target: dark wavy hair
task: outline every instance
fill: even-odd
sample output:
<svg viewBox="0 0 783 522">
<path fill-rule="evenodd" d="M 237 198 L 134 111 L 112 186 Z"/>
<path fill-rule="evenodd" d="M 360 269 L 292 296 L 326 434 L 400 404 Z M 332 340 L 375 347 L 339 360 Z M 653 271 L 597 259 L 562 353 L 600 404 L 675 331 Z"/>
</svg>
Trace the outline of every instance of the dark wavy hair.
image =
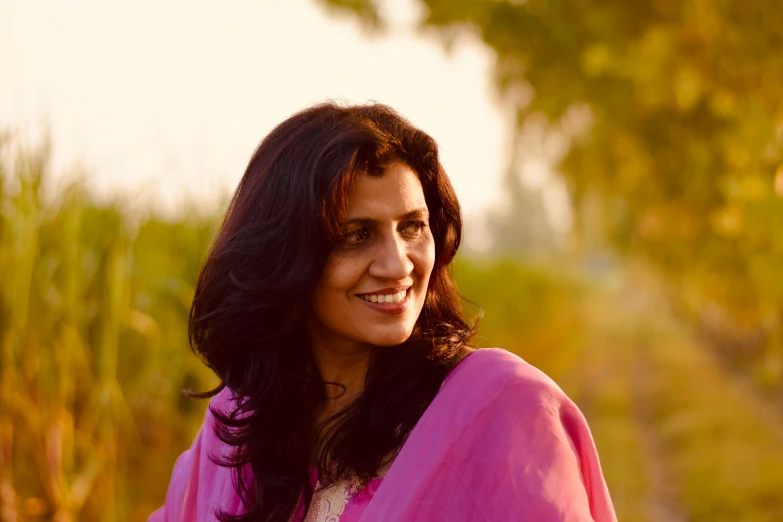
<svg viewBox="0 0 783 522">
<path fill-rule="evenodd" d="M 221 379 L 221 386 L 198 397 L 211 397 L 228 386 L 235 400 L 233 412 L 222 412 L 213 407 L 217 436 L 234 450 L 217 463 L 235 468 L 234 485 L 247 511 L 241 515 L 217 514 L 221 521 L 287 521 L 303 494 L 308 507 L 313 493 L 308 470 L 319 437 L 324 439 L 318 458 L 321 483 L 325 486 L 350 475 L 365 484 L 394 456 L 437 393 L 448 370 L 454 365 L 461 348 L 469 343 L 475 329 L 465 321 L 448 268 L 460 245 L 462 224 L 458 200 L 439 160 L 436 142 L 385 104 L 348 106 L 328 102 L 301 111 L 278 125 L 257 147 L 234 195 L 199 277 L 190 313 L 189 335 L 191 346 Z M 418 174 L 429 211 L 436 255 L 423 308 L 410 338 L 400 346 L 373 351 L 362 394 L 335 416 L 316 427 L 316 416 L 327 400 L 327 384 L 319 373 L 303 324 L 308 297 L 323 271 L 327 257 L 338 241 L 349 188 L 357 174 L 383 175 L 384 169 L 392 162 L 402 161 Z"/>
</svg>

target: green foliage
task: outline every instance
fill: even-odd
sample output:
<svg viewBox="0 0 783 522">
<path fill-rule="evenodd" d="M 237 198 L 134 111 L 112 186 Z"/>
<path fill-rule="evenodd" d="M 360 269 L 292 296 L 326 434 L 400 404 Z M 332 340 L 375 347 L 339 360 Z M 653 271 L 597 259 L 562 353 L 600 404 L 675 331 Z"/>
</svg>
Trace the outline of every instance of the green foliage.
<svg viewBox="0 0 783 522">
<path fill-rule="evenodd" d="M 780 494 L 780 485 L 783 481 L 783 436 L 777 412 L 754 400 L 753 394 L 726 371 L 685 339 L 666 328 L 656 331 L 645 330 L 647 348 L 639 354 L 646 367 L 644 392 L 651 405 L 653 421 L 660 431 L 662 457 L 670 463 L 672 477 L 678 485 L 681 506 L 689 515 L 689 520 L 711 522 L 742 520 L 753 521 L 773 521 L 783 519 L 783 498 Z"/>
<path fill-rule="evenodd" d="M 584 292 L 583 283 L 565 268 L 558 274 L 553 267 L 524 265 L 512 260 L 498 261 L 468 261 L 460 259 L 454 263 L 454 274 L 460 294 L 467 297 L 466 312 L 469 316 L 480 317 L 477 344 L 481 346 L 498 346 L 513 352 L 551 375 L 558 375 L 573 363 L 574 350 L 580 340 L 583 321 L 580 300 Z"/>
<path fill-rule="evenodd" d="M 58 520 L 142 520 L 162 499 L 176 454 L 189 445 L 206 405 L 183 399 L 182 388 L 208 389 L 216 382 L 187 349 L 187 315 L 197 269 L 211 238 L 212 219 L 169 222 L 150 217 L 132 231 L 127 213 L 120 204 L 100 205 L 90 200 L 82 185 L 71 186 L 55 202 L 45 201 L 40 192 L 48 174 L 48 150 L 12 153 L 9 145 L 0 151 L 2 189 L 0 196 L 0 391 L 0 520 L 51 518 Z"/>
<path fill-rule="evenodd" d="M 620 287 L 592 293 L 585 319 L 588 325 L 574 369 L 559 380 L 587 415 L 599 449 L 603 468 L 620 520 L 687 520 L 697 522 L 779 520 L 783 515 L 783 500 L 778 493 L 783 474 L 783 416 L 760 399 L 742 379 L 709 354 L 666 311 L 666 303 L 652 281 L 628 270 Z"/>
</svg>

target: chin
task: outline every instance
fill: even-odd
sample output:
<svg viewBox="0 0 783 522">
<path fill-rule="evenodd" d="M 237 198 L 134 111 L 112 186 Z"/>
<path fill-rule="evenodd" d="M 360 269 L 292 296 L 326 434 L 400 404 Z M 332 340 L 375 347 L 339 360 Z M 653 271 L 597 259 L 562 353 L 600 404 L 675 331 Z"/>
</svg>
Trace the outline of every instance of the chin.
<svg viewBox="0 0 783 522">
<path fill-rule="evenodd" d="M 381 347 L 390 347 L 399 345 L 408 340 L 412 333 L 412 328 L 410 329 L 405 328 L 394 331 L 382 332 L 371 334 L 367 336 L 370 344 Z"/>
</svg>

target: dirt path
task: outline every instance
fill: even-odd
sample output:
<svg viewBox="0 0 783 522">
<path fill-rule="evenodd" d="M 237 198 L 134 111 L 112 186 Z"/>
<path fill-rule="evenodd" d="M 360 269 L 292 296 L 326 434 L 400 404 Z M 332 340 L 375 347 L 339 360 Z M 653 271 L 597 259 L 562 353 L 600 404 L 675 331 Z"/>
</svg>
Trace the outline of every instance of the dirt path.
<svg viewBox="0 0 783 522">
<path fill-rule="evenodd" d="M 635 522 L 686 522 L 688 518 L 683 510 L 677 482 L 666 458 L 660 434 L 651 408 L 652 388 L 648 373 L 652 364 L 649 357 L 649 338 L 644 332 L 649 329 L 649 316 L 646 312 L 647 302 L 636 293 L 611 293 L 599 295 L 589 308 L 589 326 L 585 340 L 582 368 L 591 368 L 581 386 L 581 395 L 584 399 L 591 425 L 599 429 L 595 434 L 597 444 L 607 446 L 622 445 L 622 470 L 610 485 L 620 520 Z M 603 452 L 608 456 L 601 459 L 613 468 L 619 467 L 609 456 L 615 454 Z M 609 408 L 616 414 L 608 424 L 605 418 Z M 616 432 L 627 432 L 626 437 L 618 438 Z M 636 481 L 631 488 L 628 484 L 629 477 Z M 606 430 L 596 425 L 607 423 Z"/>
<path fill-rule="evenodd" d="M 631 390 L 633 406 L 634 420 L 639 427 L 641 445 L 643 449 L 643 472 L 648 478 L 648 489 L 645 501 L 647 512 L 651 522 L 687 522 L 687 518 L 683 512 L 678 485 L 667 463 L 667 459 L 661 457 L 665 454 L 659 430 L 650 407 L 650 389 L 647 377 L 647 372 L 651 366 L 648 354 L 650 349 L 643 341 L 634 347 L 635 359 L 631 375 Z"/>
<path fill-rule="evenodd" d="M 623 288 L 598 295 L 595 303 L 591 303 L 584 352 L 585 367 L 592 365 L 592 374 L 583 385 L 591 413 L 596 418 L 608 416 L 607 404 L 595 399 L 614 387 L 615 395 L 627 394 L 624 409 L 613 413 L 612 430 L 626 430 L 632 434 L 621 440 L 608 429 L 595 434 L 598 445 L 622 442 L 622 457 L 634 464 L 626 464 L 615 488 L 627 495 L 638 494 L 639 502 L 623 502 L 628 509 L 626 516 L 617 509 L 620 520 L 656 522 L 716 522 L 743 520 L 783 520 L 783 497 L 780 493 L 783 482 L 783 424 L 780 413 L 759 397 L 742 375 L 727 370 L 708 349 L 696 343 L 687 327 L 672 320 L 659 301 L 644 292 L 640 284 L 628 284 Z M 624 483 L 635 474 L 644 476 L 635 489 L 628 489 Z M 591 420 L 591 424 L 601 425 L 605 420 Z M 615 397 L 614 406 L 622 403 Z"/>
</svg>

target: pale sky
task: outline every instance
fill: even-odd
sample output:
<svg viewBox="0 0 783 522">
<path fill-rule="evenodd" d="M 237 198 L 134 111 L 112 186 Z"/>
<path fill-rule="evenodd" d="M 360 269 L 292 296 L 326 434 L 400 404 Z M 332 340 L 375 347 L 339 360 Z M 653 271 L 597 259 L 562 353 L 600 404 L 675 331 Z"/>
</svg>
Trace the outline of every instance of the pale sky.
<svg viewBox="0 0 783 522">
<path fill-rule="evenodd" d="M 75 164 L 88 169 L 90 185 L 99 196 L 129 190 L 137 200 L 171 209 L 186 197 L 206 205 L 233 190 L 258 142 L 271 128 L 293 112 L 329 97 L 356 102 L 376 100 L 393 106 L 439 141 L 443 160 L 469 221 L 499 201 L 499 182 L 506 155 L 504 120 L 495 102 L 489 74 L 493 60 L 491 52 L 466 36 L 449 54 L 436 39 L 418 34 L 413 27 L 419 13 L 411 0 L 394 0 L 387 3 L 397 22 L 389 35 L 369 37 L 352 18 L 332 16 L 308 0 L 139 0 L 0 0 L 0 125 L 35 139 L 44 123 L 49 126 L 54 149 L 54 171 L 62 179 Z"/>
</svg>

